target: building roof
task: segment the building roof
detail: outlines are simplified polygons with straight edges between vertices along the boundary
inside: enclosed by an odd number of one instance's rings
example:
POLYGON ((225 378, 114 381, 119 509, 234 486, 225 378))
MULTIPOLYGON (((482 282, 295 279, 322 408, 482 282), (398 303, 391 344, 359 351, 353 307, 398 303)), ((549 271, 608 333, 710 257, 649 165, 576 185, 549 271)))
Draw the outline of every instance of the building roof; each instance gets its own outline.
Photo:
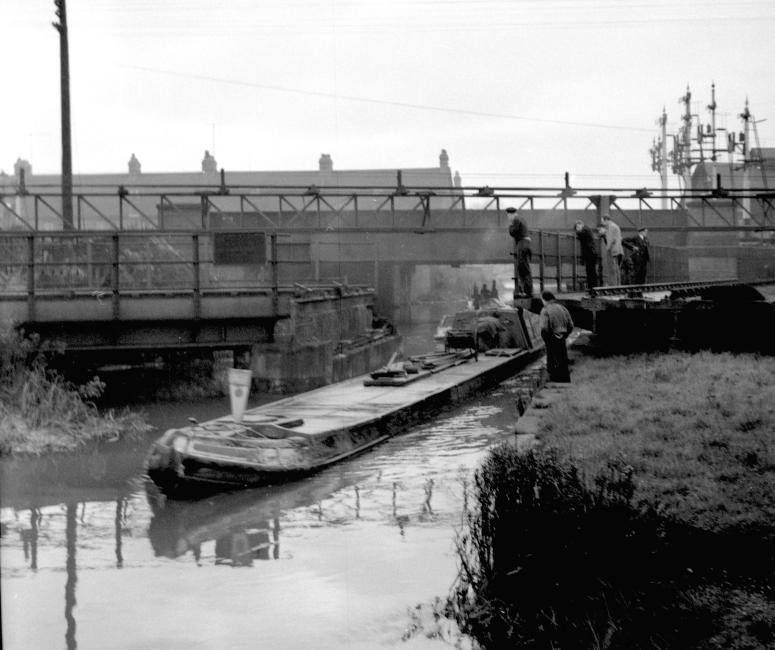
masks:
MULTIPOLYGON (((446 151, 442 150, 439 166, 423 168, 369 169, 334 170, 331 157, 324 153, 319 162, 319 170, 223 171, 225 184, 229 186, 258 187, 294 187, 305 188, 310 186, 339 188, 344 187, 397 187, 400 170, 401 182, 405 187, 426 188, 453 188, 453 178, 447 160, 446 151)), ((218 171, 207 172, 200 171, 135 173, 118 173, 73 174, 73 184, 82 190, 104 187, 161 185, 171 187, 186 188, 195 187, 204 189, 221 183, 221 177, 218 171)), ((34 174, 28 162, 19 160, 15 166, 15 175, 0 175, 0 187, 18 184, 20 167, 25 167, 25 184, 29 187, 59 186, 62 177, 58 174, 34 174)))
MULTIPOLYGON (((343 188, 371 190, 375 188, 385 188, 376 196, 366 197, 355 206, 346 195, 325 200, 335 210, 378 209, 387 194, 400 185, 410 190, 408 197, 397 196, 393 201, 394 209, 415 210, 419 199, 411 194, 425 189, 453 189, 459 182, 459 175, 452 176, 446 151, 442 150, 437 167, 398 169, 369 169, 335 170, 330 155, 322 154, 318 170, 250 171, 223 171, 223 182, 230 191, 229 195, 219 195, 217 211, 236 212, 261 210, 268 212, 290 208, 300 210, 307 202, 306 192, 313 187, 321 190, 343 188), (242 204, 238 195, 249 195, 249 202, 242 204), (285 200, 278 205, 277 193, 285 194, 285 200)), ((161 221, 160 213, 200 211, 196 192, 219 189, 222 175, 207 151, 201 167, 211 170, 158 173, 141 173, 141 163, 133 155, 126 173, 90 174, 73 174, 74 191, 79 194, 100 194, 88 196, 89 204, 77 205, 87 222, 97 227, 107 220, 115 221, 119 202, 117 196, 119 187, 126 188, 132 209, 125 213, 125 218, 144 217, 145 221, 161 221)), ((16 196, 13 208, 20 218, 29 222, 40 212, 45 223, 54 226, 58 223, 61 178, 59 174, 36 175, 27 161, 17 160, 14 176, 0 174, 0 191, 15 195, 24 168, 24 183, 27 189, 48 192, 54 195, 42 209, 28 197, 16 196)), ((12 205, 6 202, 1 227, 18 226, 17 219, 9 211, 12 205)), ((435 202, 436 208, 451 204, 455 198, 438 197, 435 202)))
POLYGON ((704 162, 697 164, 692 173, 691 189, 701 191, 709 191, 715 189, 717 185, 717 177, 720 177, 721 187, 728 189, 742 189, 747 188, 752 189, 771 188, 775 186, 775 157, 769 163, 761 164, 753 163, 734 165, 724 162, 704 162))

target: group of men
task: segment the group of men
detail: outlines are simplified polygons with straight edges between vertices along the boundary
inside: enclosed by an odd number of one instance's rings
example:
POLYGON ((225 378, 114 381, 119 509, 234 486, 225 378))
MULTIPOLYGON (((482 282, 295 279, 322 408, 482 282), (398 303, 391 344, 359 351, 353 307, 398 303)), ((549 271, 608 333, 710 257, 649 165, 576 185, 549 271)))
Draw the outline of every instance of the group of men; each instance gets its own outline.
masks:
MULTIPOLYGON (((587 289, 600 286, 600 278, 603 286, 638 285, 645 284, 649 254, 648 230, 644 227, 638 229, 637 235, 623 239, 620 227, 611 219, 610 215, 605 214, 599 227, 594 231, 581 220, 577 221, 574 227, 586 273, 587 289), (629 253, 625 259, 625 250, 629 253)), ((566 341, 574 326, 570 315, 566 308, 557 302, 551 292, 545 290, 542 294, 543 306, 540 315, 540 329, 547 351, 547 368, 551 381, 570 382, 567 354, 566 341)), ((533 298, 533 292, 531 268, 532 252, 528 226, 512 206, 506 210, 512 218, 509 227, 509 233, 514 240, 514 251, 516 266, 515 297, 533 298)))
MULTIPOLYGON (((647 270, 650 259, 648 233, 648 229, 642 226, 634 236, 623 238, 620 227, 611 219, 610 215, 606 214, 602 216, 602 223, 595 231, 581 220, 577 220, 574 227, 586 273, 587 289, 600 286, 641 285, 646 283, 647 270)), ((511 207, 506 210, 512 217, 508 230, 514 241, 514 253, 516 260, 515 296, 531 298, 533 294, 531 266, 532 257, 531 240, 526 222, 517 213, 515 208, 511 207)))
POLYGON ((492 284, 490 290, 484 282, 480 291, 475 284, 473 287, 472 298, 473 305, 475 309, 485 306, 489 300, 498 300, 499 295, 495 280, 492 280, 492 284))
POLYGON ((622 239, 621 228, 607 214, 602 217, 602 223, 595 232, 581 220, 576 221, 575 226, 576 236, 579 242, 581 256, 585 265, 588 288, 599 286, 641 285, 646 283, 647 268, 650 258, 649 251, 648 230, 644 226, 638 229, 637 235, 622 239), (596 242, 596 237, 600 243, 600 256, 596 242), (600 273, 597 272, 600 261, 600 273))

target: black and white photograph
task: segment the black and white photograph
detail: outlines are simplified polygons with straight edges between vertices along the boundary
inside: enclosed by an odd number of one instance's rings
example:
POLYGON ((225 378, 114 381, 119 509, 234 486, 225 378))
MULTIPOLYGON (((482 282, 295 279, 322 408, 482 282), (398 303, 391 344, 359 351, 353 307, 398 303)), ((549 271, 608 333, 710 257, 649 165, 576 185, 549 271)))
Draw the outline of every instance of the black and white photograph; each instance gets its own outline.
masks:
POLYGON ((775 639, 775 0, 0 0, 3 93, 0 114, 0 646, 6 650, 253 650, 443 650, 773 650, 775 639))

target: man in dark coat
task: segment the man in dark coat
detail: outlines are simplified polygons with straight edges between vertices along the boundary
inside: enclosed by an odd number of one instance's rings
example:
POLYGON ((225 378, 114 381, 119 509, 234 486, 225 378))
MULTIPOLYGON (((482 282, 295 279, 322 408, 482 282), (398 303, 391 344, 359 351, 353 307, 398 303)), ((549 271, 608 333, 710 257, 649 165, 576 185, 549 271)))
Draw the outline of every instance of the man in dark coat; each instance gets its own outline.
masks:
POLYGON ((509 234, 514 238, 514 251, 516 266, 515 288, 514 297, 532 297, 533 292, 531 268, 530 266, 532 257, 531 244, 528 227, 524 219, 517 214, 516 208, 510 207, 505 210, 512 218, 509 228, 509 234))
POLYGON ((478 316, 476 323, 477 346, 480 351, 485 351, 501 347, 501 333, 505 331, 505 328, 498 318, 496 314, 490 315, 478 316))
POLYGON ((545 305, 539 316, 539 323, 541 334, 545 344, 547 363, 547 370, 551 381, 569 383, 570 379, 568 364, 567 347, 566 340, 574 328, 574 324, 570 315, 566 308, 555 301, 555 297, 550 291, 543 291, 542 296, 545 305))
POLYGON ((574 227, 580 248, 580 254, 586 270, 586 281, 588 290, 596 286, 598 282, 597 269, 598 261, 597 248, 595 242, 595 234, 589 226, 585 225, 583 221, 579 218, 576 222, 574 227))
POLYGON ((646 284, 647 267, 650 259, 649 251, 648 232, 647 228, 641 227, 636 236, 626 238, 622 241, 622 245, 631 251, 630 257, 632 265, 632 283, 637 285, 646 284))

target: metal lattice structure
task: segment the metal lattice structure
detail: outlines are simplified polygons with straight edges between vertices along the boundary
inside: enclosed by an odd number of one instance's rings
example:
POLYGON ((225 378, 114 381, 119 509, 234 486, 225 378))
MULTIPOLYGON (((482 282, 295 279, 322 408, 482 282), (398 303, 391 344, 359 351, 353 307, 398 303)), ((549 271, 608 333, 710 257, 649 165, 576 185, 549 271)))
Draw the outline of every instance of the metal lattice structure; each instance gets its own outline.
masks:
POLYGON ((266 229, 438 229, 452 226, 475 229, 483 224, 506 224, 505 208, 511 206, 525 214, 548 211, 576 215, 610 212, 626 230, 646 224, 654 231, 700 231, 775 232, 775 193, 765 188, 722 188, 719 177, 713 190, 681 192, 668 190, 605 188, 576 189, 567 185, 553 188, 477 187, 452 188, 400 187, 326 187, 230 186, 223 183, 213 186, 161 186, 75 187, 73 191, 74 211, 72 225, 65 219, 61 191, 53 187, 24 185, 0 187, 0 231, 83 230, 209 229, 224 221, 266 229), (655 207, 659 204, 669 205, 667 209, 655 207))

